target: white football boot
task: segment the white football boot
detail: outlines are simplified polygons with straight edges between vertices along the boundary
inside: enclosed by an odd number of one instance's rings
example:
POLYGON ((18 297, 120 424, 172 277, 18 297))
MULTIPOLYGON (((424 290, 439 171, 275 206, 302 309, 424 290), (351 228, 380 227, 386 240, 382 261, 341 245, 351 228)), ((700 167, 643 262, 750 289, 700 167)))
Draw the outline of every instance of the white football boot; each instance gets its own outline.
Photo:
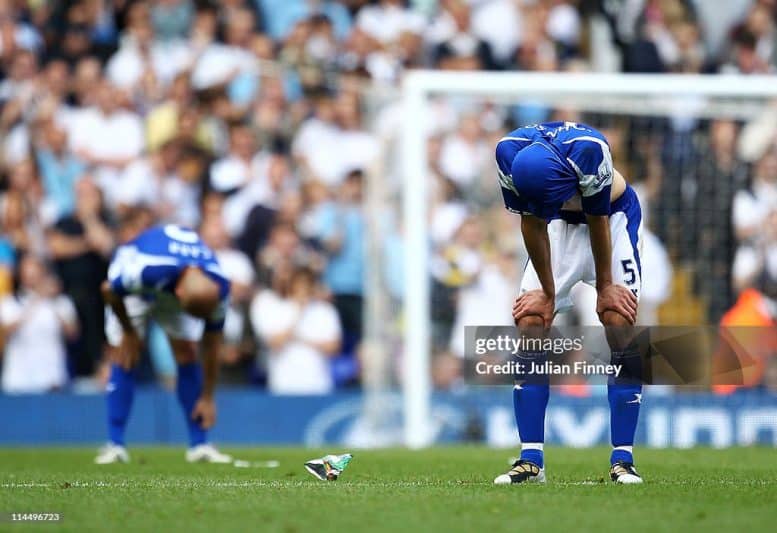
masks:
POLYGON ((615 483, 624 484, 639 484, 643 483, 643 479, 638 473, 633 464, 628 462, 617 462, 611 466, 610 473, 610 477, 615 483))
POLYGON ((545 470, 532 462, 519 459, 513 463, 511 470, 504 474, 497 476, 494 480, 494 484, 508 484, 531 483, 545 483, 546 479, 545 474, 545 470))
POLYGON ((233 462, 232 456, 219 452, 213 445, 205 443, 207 444, 201 444, 188 449, 185 455, 186 461, 190 463, 201 462, 219 464, 228 464, 233 462))
POLYGON ((95 464, 101 465, 117 463, 128 463, 130 460, 129 455, 125 447, 113 443, 109 443, 98 450, 98 454, 94 460, 95 464))

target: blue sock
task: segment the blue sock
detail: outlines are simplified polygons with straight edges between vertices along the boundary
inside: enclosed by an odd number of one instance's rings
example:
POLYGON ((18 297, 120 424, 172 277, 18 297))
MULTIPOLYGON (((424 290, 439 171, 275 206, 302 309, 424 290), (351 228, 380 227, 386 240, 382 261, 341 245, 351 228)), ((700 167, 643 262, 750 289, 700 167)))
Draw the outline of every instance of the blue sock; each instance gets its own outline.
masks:
POLYGON ((621 461, 634 463, 632 449, 634 442, 641 402, 642 388, 640 384, 613 383, 608 383, 608 398, 610 407, 611 440, 613 447, 610 460, 612 464, 621 461))
POLYGON ((189 441, 190 447, 205 443, 207 440, 207 432, 203 429, 198 421, 192 419, 191 414, 202 390, 203 382, 202 370, 200 364, 196 363, 178 364, 177 387, 177 395, 180 403, 183 410, 189 433, 189 441))
POLYGON ((520 458, 535 463, 540 467, 544 467, 544 460, 542 446, 544 442, 544 433, 545 413, 549 397, 549 384, 533 384, 525 383, 521 385, 516 385, 513 392, 513 400, 515 417, 522 446, 520 458))
POLYGON ((128 371, 118 364, 112 364, 109 381, 107 387, 106 401, 107 405, 109 439, 111 443, 123 446, 125 445, 125 430, 132 404, 134 393, 135 379, 132 371, 128 371))

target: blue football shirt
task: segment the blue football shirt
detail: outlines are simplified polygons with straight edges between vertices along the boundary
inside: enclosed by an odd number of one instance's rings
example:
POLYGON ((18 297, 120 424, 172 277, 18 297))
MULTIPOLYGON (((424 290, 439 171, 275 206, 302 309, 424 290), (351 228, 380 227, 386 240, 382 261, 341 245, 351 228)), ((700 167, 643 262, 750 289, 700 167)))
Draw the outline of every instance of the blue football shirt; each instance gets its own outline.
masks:
POLYGON ((213 251, 203 243, 196 232, 176 225, 165 225, 151 228, 117 249, 108 269, 108 280, 114 293, 123 296, 130 294, 140 295, 147 300, 153 300, 156 294, 163 293, 172 294, 180 276, 187 267, 193 266, 200 269, 219 285, 221 302, 213 316, 206 320, 206 331, 223 330, 224 318, 229 296, 230 283, 222 271, 213 251))
POLYGON ((582 211, 591 215, 610 215, 610 192, 614 170, 609 145, 601 133, 589 126, 572 122, 552 122, 519 128, 501 139, 496 146, 496 160, 500 184, 506 209, 519 213, 528 213, 548 219, 558 218, 562 205, 577 194, 581 195, 582 211))

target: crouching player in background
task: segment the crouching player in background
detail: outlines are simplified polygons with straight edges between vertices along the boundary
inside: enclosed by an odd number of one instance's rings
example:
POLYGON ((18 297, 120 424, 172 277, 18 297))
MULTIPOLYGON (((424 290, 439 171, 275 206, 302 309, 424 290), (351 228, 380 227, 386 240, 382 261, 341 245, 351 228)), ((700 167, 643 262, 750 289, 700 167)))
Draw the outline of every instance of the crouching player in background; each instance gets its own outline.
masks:
MULTIPOLYGON (((610 476, 616 483, 641 483, 642 479, 635 469, 632 451, 642 393, 639 375, 640 358, 632 343, 630 327, 635 322, 641 282, 639 247, 641 210, 635 193, 613 166, 608 142, 600 132, 582 124, 557 122, 531 126, 515 130, 497 143, 496 156, 501 188, 506 208, 521 215, 521 231, 530 257, 513 310, 513 316, 521 334, 541 335, 550 328, 555 314, 571 308, 570 289, 580 281, 595 286, 597 291, 597 313, 606 330, 613 363, 632 371, 608 381, 612 446, 610 476)), ((509 472, 495 478, 495 484, 545 481, 543 449, 545 413, 549 396, 549 381, 517 378, 513 394, 515 416, 522 445, 520 458, 509 472)), ((546 354, 526 351, 519 354, 523 359, 540 361, 546 354)))
POLYGON ((229 285, 213 253, 193 231, 174 225, 167 225, 148 229, 117 249, 109 267, 108 280, 104 282, 102 292, 107 305, 106 336, 111 347, 112 365, 107 390, 107 402, 109 441, 94 460, 99 464, 129 461, 124 435, 133 399, 134 383, 133 371, 142 350, 148 319, 154 319, 167 334, 177 363, 177 393, 188 428, 190 446, 186 454, 186 461, 224 463, 232 461, 207 442, 207 431, 215 422, 214 392, 229 285), (202 368, 198 360, 198 342, 203 361, 202 368))

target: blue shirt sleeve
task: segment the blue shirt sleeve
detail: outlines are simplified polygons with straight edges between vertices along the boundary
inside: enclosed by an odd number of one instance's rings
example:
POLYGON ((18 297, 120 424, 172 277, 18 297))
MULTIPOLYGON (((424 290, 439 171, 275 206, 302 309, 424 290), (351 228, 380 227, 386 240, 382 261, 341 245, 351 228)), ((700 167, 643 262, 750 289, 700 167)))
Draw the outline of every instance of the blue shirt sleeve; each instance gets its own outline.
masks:
POLYGON ((109 266, 108 273, 108 281, 114 293, 121 296, 141 293, 145 290, 167 290, 172 282, 177 279, 181 268, 175 258, 156 256, 140 253, 134 245, 125 245, 118 248, 109 266))
POLYGON ((107 276, 108 282, 113 293, 119 296, 126 296, 129 292, 128 288, 126 287, 123 279, 124 277, 123 258, 127 255, 124 247, 119 247, 116 251, 109 265, 107 276))
POLYGON ((505 207, 507 210, 517 214, 522 214, 529 211, 529 207, 526 202, 522 199, 514 189, 505 187, 503 184, 500 187, 505 207))
POLYGON ((509 211, 519 214, 528 211, 528 205, 519 195, 512 180, 511 171, 513 159, 520 150, 530 143, 530 139, 516 136, 502 138, 497 145, 495 154, 498 177, 505 208, 509 211))
POLYGON ((608 145, 604 140, 591 136, 583 139, 579 138, 566 142, 574 142, 573 148, 568 155, 567 160, 574 170, 578 180, 578 186, 581 196, 583 212, 590 215, 602 216, 610 214, 610 192, 614 173, 611 153, 608 145))
POLYGON ((109 282, 110 286, 112 292, 117 295, 122 297, 127 295, 129 292, 124 285, 121 280, 121 276, 113 278, 109 278, 109 282))

